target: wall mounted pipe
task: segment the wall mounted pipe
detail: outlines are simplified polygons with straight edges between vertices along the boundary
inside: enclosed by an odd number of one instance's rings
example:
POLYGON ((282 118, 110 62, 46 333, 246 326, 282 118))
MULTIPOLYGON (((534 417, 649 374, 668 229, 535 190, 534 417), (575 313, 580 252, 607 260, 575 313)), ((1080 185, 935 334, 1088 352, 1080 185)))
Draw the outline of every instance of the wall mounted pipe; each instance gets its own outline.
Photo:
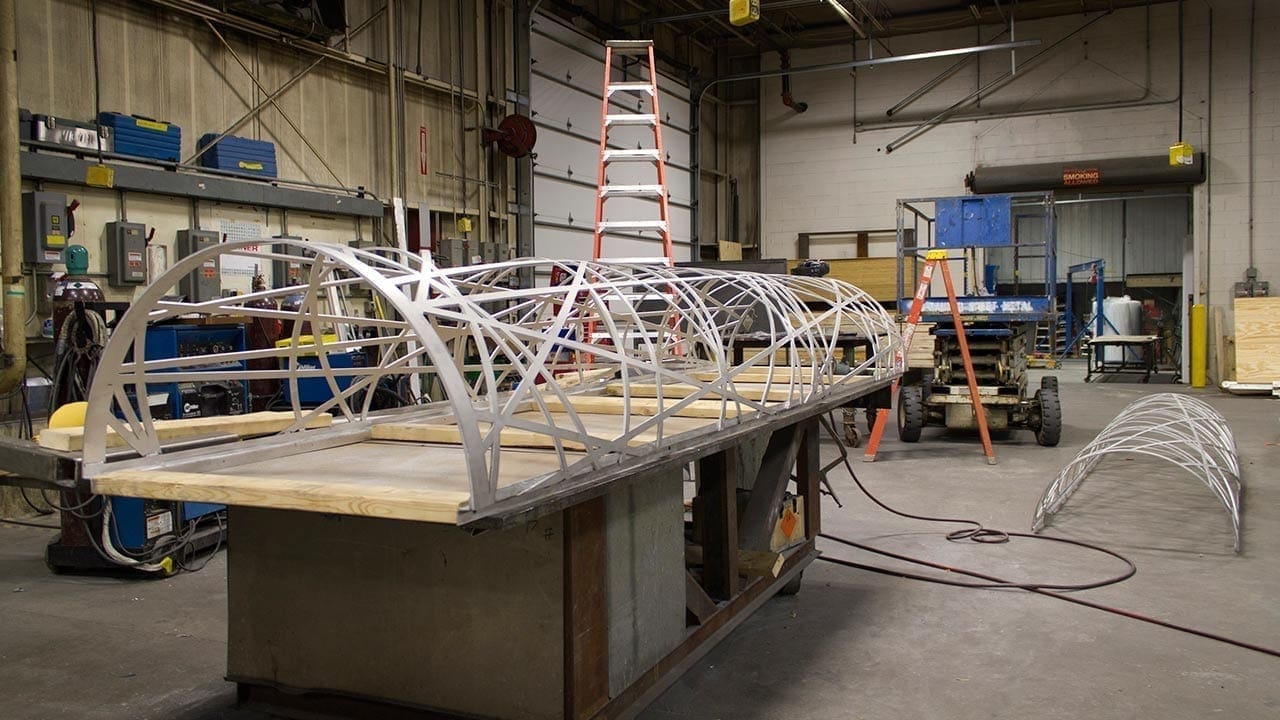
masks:
MULTIPOLYGON (((781 78, 782 89, 781 98, 783 105, 794 110, 797 114, 804 113, 808 108, 807 102, 799 102, 794 99, 791 89, 791 79, 790 75, 784 74, 781 78)), ((790 52, 784 50, 779 52, 780 60, 780 67, 783 69, 790 69, 790 52)))
POLYGON ((785 70, 779 69, 731 75, 714 79, 693 90, 692 126, 690 131, 692 164, 695 175, 691 184, 692 196, 691 228, 694 257, 699 253, 700 237, 699 224, 700 220, 699 203, 700 199, 701 151, 699 140, 702 123, 702 105, 711 87, 723 83, 754 80, 791 74, 844 70, 962 55, 1009 50, 1019 47, 1039 46, 1040 40, 1025 40, 1021 41, 972 46, 886 57, 807 66, 785 70))
POLYGON ((16 0, 0 0, 0 282, 3 286, 3 356, 0 360, 0 393, 9 392, 24 382, 26 371, 26 326, 27 313, 26 288, 22 273, 23 249, 21 227, 21 176, 19 163, 18 88, 16 30, 16 0))

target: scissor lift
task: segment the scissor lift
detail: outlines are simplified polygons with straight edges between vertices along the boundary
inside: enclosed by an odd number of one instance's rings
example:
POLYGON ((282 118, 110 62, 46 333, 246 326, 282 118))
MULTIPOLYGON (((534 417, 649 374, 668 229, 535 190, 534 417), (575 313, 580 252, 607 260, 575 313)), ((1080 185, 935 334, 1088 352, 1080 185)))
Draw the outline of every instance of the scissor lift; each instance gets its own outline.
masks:
MULTIPOLYGON (((1045 377, 1034 393, 1028 393, 1027 356, 1037 323, 1056 318, 1056 230, 1052 193, 1014 193, 1008 194, 908 199, 898 201, 897 237, 899 314, 906 317, 912 301, 913 283, 930 252, 945 251, 953 271, 960 265, 961 287, 956 299, 964 326, 975 379, 988 426, 997 432, 1023 427, 1033 431, 1039 444, 1053 447, 1059 441, 1062 423, 1057 377, 1045 377), (1000 267, 1011 271, 1011 282, 997 283, 1000 267)), ((933 324, 934 355, 933 369, 908 373, 898 392, 898 428, 901 441, 916 442, 927 425, 976 430, 977 424, 958 336, 947 297, 932 297, 925 301, 920 321, 933 324)))

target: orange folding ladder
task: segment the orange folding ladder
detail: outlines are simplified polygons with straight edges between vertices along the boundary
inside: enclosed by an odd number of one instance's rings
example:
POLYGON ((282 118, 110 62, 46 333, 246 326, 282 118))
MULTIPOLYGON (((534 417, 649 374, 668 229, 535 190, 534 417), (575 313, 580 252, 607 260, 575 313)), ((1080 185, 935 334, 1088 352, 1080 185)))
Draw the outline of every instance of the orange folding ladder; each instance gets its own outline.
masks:
POLYGON ((604 78, 593 250, 593 260, 624 260, 637 263, 675 265, 669 215, 669 201, 662 138, 658 88, 652 40, 612 40, 605 42, 604 78), (604 236, 621 232, 656 231, 662 240, 663 257, 627 258, 604 258, 604 236), (615 197, 652 198, 657 200, 658 217, 619 219, 605 217, 605 201, 615 197), (656 184, 609 184, 608 167, 619 163, 650 163, 656 168, 656 184), (652 129, 653 146, 630 149, 610 149, 609 144, 610 129, 623 126, 644 126, 652 129), (647 80, 614 82, 612 64, 615 56, 637 56, 647 60, 647 80), (647 96, 651 102, 648 112, 611 112, 611 102, 615 95, 624 94, 647 96))
MULTIPOLYGON (((895 365, 905 371, 905 359, 914 337, 936 267, 941 271, 966 375, 968 387, 984 451, 989 465, 996 462, 977 383, 972 364, 962 318, 948 265, 946 250, 930 250, 926 253, 924 266, 902 335, 902 344, 895 359, 895 365)), ((882 407, 877 412, 875 423, 864 456, 864 461, 871 462, 876 460, 879 446, 891 410, 882 407)), ((899 378, 894 380, 891 389, 891 396, 896 396, 900 382, 899 378)))

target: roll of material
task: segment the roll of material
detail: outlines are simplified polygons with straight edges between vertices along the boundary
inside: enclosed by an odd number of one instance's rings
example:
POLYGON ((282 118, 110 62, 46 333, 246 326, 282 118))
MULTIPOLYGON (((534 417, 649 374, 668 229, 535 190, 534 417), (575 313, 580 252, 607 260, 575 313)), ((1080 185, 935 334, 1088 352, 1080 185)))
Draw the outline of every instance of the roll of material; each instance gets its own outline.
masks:
MULTIPOLYGON (((1140 334, 1142 306, 1140 302, 1133 300, 1128 296, 1103 299, 1103 320, 1101 336, 1134 335, 1140 334)), ((1126 359, 1125 354, 1128 353, 1127 361, 1134 362, 1140 360, 1138 351, 1131 348, 1127 349, 1120 347, 1105 347, 1103 351, 1103 361, 1108 362, 1120 362, 1126 359)), ((1092 304, 1092 311, 1095 318, 1098 311, 1096 300, 1092 304)))

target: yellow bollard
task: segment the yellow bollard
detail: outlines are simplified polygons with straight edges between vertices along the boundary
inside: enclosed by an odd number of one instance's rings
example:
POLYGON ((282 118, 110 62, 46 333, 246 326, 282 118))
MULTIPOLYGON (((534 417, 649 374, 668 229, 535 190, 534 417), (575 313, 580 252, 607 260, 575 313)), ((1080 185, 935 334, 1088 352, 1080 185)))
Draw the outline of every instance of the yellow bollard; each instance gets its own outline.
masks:
POLYGON ((1190 344, 1190 380, 1192 388, 1204 388, 1207 383, 1207 306, 1203 304, 1196 304, 1191 306, 1190 315, 1189 340, 1190 344))

